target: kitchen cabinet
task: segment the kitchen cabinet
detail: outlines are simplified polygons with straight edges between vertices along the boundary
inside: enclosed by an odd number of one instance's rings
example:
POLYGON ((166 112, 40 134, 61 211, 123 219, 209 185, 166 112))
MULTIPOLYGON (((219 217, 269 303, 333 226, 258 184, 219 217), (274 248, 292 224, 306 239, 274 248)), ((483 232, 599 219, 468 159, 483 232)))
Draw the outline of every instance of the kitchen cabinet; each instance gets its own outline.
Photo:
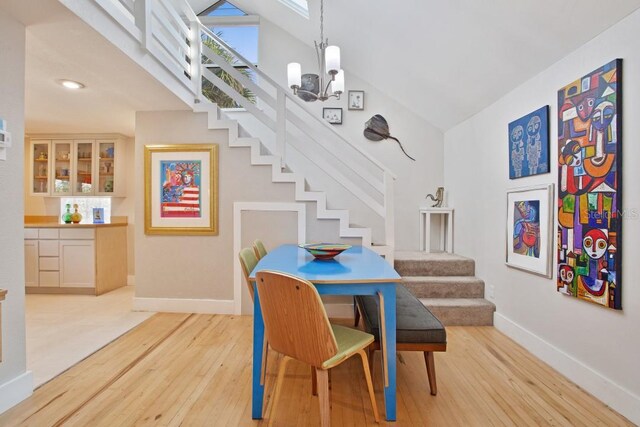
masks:
POLYGON ((123 168, 122 149, 124 138, 115 136, 93 135, 79 137, 72 135, 47 135, 36 137, 31 137, 30 143, 31 151, 30 159, 31 195, 50 197, 75 196, 104 196, 125 197, 126 179, 123 168))
POLYGON ((25 225, 25 284, 27 293, 70 293, 99 295, 127 284, 127 224, 126 219, 120 223, 75 225, 51 223, 52 224, 25 225))

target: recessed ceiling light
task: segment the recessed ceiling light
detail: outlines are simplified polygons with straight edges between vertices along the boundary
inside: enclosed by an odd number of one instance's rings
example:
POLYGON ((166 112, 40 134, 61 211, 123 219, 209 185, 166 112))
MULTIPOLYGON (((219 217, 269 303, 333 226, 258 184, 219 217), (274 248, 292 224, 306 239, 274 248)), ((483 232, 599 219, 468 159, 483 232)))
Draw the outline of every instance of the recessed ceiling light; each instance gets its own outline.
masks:
POLYGON ((63 79, 58 81, 60 84, 66 88, 74 90, 81 89, 85 88, 85 85, 79 82, 71 80, 63 79))

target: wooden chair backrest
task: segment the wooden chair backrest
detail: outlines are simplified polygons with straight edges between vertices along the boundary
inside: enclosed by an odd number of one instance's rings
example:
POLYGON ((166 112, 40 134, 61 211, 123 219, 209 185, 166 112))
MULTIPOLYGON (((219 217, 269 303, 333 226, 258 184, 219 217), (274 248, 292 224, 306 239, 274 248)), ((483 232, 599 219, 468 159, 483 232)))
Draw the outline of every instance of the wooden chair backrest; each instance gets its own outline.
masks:
POLYGON ((337 354, 337 343, 320 297, 315 287, 309 282, 293 276, 273 271, 261 271, 256 274, 258 292, 268 341, 271 347, 278 352, 319 368, 324 362, 337 354))
POLYGON ((246 285, 247 285, 252 301, 254 300, 254 288, 253 283, 249 281, 249 275, 257 265, 258 261, 252 248, 244 248, 240 251, 239 256, 240 262, 246 285))
POLYGON ((267 251, 262 241, 258 239, 256 239, 253 244, 253 248, 256 256, 258 260, 262 259, 267 253, 267 251))

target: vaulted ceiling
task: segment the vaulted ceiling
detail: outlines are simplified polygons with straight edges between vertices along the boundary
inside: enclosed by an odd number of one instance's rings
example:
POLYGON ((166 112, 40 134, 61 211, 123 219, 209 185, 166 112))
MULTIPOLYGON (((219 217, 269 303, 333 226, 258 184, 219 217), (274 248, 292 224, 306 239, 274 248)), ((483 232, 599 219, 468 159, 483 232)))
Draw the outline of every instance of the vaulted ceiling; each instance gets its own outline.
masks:
MULTIPOLYGON (((445 0, 415 0, 393 1, 369 0, 325 0, 325 32, 331 43, 341 46, 343 67, 379 89, 439 128, 446 130, 486 107, 517 86, 568 54, 639 7, 640 0, 618 0, 604 3, 600 0, 445 0)), ((320 0, 309 0, 310 18, 311 23, 276 0, 231 0, 236 6, 270 20, 310 46, 319 38, 319 14, 320 0)), ((190 0, 196 11, 204 10, 213 0, 190 0)))

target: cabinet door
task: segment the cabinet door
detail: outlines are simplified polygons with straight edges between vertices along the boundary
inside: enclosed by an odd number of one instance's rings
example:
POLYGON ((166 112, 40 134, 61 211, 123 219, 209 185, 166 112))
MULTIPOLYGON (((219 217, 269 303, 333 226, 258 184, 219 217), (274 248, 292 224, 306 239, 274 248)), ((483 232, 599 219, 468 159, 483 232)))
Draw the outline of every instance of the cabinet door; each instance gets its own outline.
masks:
POLYGON ((51 141, 47 140, 32 140, 31 143, 30 169, 31 185, 31 194, 45 196, 50 194, 50 151, 51 141))
POLYGON ((97 195, 103 195, 112 196, 120 189, 116 189, 116 185, 120 185, 116 181, 116 173, 120 173, 117 160, 119 156, 118 147, 115 140, 96 140, 96 147, 98 160, 97 165, 97 170, 94 176, 97 176, 96 187, 95 191, 97 195))
POLYGON ((39 258, 38 249, 38 240, 24 240, 25 260, 25 287, 37 287, 38 285, 39 266, 38 263, 39 258))
POLYGON ((91 240, 60 240, 60 287, 93 288, 95 285, 95 241, 91 240))
POLYGON ((73 194, 86 196, 95 194, 94 185, 94 177, 93 173, 94 169, 95 152, 93 140, 76 140, 74 143, 74 174, 72 184, 73 182, 73 194))
POLYGON ((52 185, 51 194, 54 196, 68 196, 72 194, 72 186, 71 182, 72 172, 72 164, 74 155, 73 144, 73 140, 54 140, 52 143, 52 157, 51 161, 52 173, 52 185))

